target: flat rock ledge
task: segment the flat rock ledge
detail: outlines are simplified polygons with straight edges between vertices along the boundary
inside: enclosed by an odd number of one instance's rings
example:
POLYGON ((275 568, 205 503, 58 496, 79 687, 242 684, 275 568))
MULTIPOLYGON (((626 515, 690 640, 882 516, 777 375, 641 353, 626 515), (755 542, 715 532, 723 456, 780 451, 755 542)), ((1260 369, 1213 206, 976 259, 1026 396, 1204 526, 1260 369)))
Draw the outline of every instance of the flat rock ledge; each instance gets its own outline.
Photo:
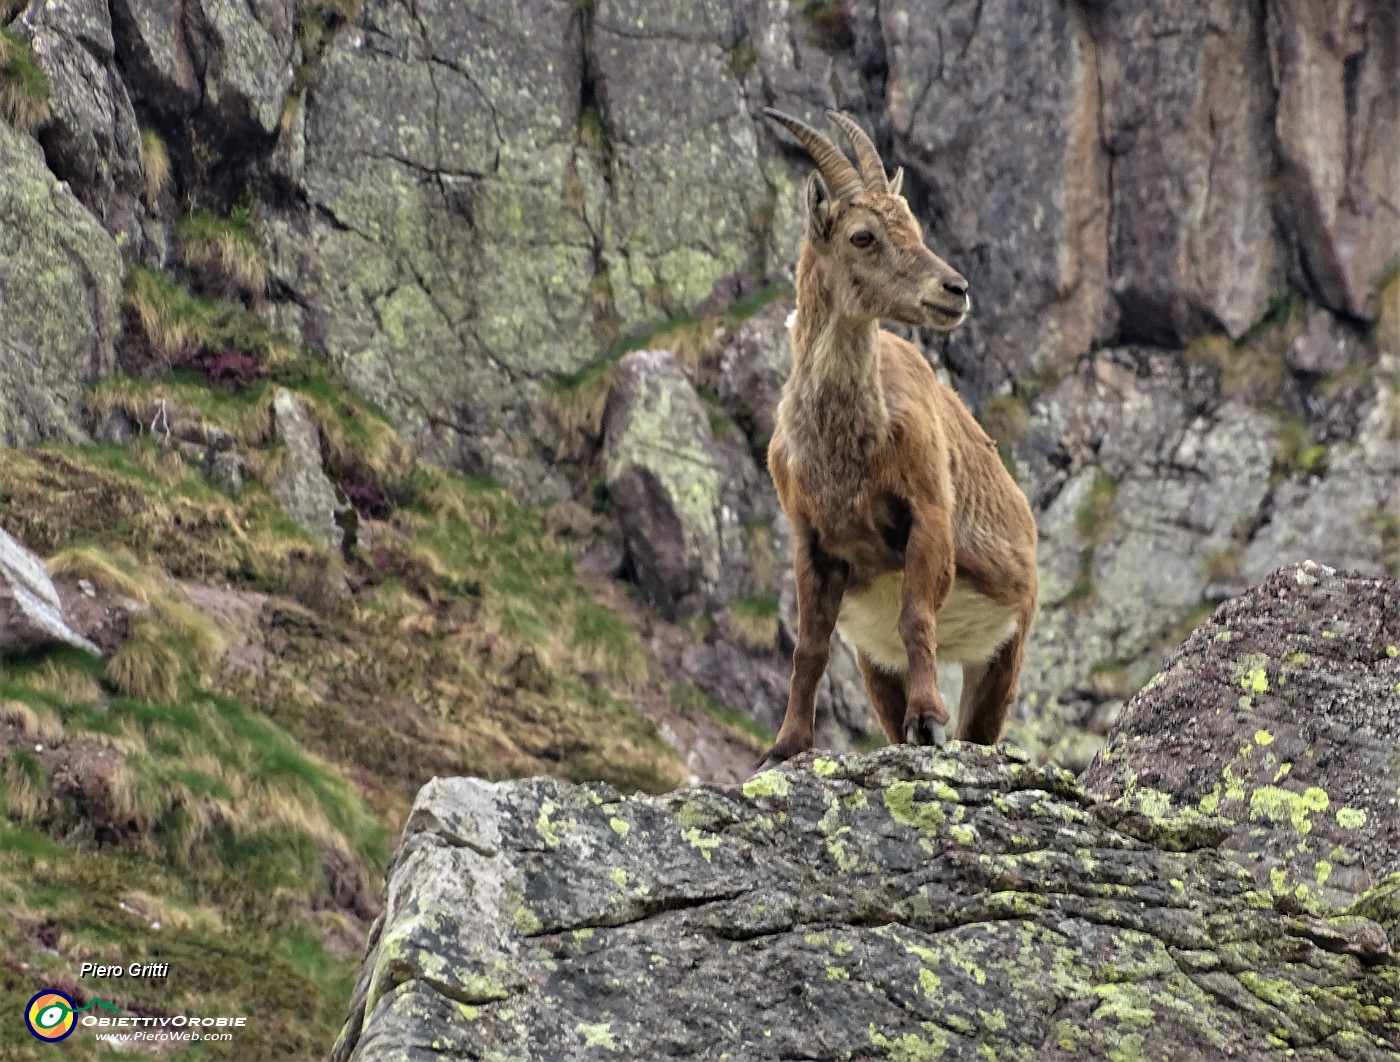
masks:
POLYGON ((1398 882, 1385 881, 1345 911, 1260 891, 1252 874, 1215 850, 1234 823, 1197 811, 1092 796, 1061 768, 1031 765, 1016 749, 953 744, 942 750, 896 746, 862 756, 805 756, 739 786, 691 788, 660 797, 623 797, 605 784, 572 785, 549 779, 496 783, 460 778, 434 780, 421 791, 389 873, 388 892, 333 1060, 884 1059, 1384 1059, 1400 1058, 1400 967, 1395 964, 1398 882))

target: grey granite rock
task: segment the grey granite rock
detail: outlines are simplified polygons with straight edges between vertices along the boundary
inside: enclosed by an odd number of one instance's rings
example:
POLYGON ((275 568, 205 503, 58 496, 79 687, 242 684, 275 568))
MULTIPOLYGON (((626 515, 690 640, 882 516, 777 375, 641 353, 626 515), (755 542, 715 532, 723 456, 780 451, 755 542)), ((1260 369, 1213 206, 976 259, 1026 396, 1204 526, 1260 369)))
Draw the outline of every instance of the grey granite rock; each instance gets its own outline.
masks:
MULTIPOLYGON (((1012 753, 955 744, 942 751, 899 746, 864 757, 805 757, 739 786, 696 787, 661 797, 625 797, 605 785, 437 779, 420 792, 389 873, 386 912, 376 925, 333 1062, 414 1059, 862 1059, 1111 1057, 1129 1050, 1143 1057, 1279 1057, 1388 1059, 1400 1043, 1400 1026, 1379 1001, 1392 991, 1385 926, 1369 917, 1301 916, 1253 888, 1251 876, 1213 850, 1231 823, 1196 813, 1094 800, 1060 768, 1029 766, 1012 753)), ((1375 895, 1376 917, 1385 918, 1385 896, 1375 895)))
POLYGON ((62 600, 47 572, 44 562, 0 528, 0 651, 22 653, 59 644, 69 644, 100 655, 101 649, 71 628, 64 617, 62 600))

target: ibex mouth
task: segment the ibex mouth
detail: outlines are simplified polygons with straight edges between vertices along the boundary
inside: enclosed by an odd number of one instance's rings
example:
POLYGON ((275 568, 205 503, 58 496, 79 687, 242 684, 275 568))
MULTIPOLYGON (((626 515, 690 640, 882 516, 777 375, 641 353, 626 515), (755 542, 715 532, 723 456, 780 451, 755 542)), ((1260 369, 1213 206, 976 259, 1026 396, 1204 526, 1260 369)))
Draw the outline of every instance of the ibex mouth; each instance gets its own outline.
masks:
POLYGON ((921 305, 927 312, 932 326, 944 331, 950 331, 958 326, 965 320, 970 308, 970 299, 964 297, 961 307, 954 309, 926 300, 921 301, 921 305))

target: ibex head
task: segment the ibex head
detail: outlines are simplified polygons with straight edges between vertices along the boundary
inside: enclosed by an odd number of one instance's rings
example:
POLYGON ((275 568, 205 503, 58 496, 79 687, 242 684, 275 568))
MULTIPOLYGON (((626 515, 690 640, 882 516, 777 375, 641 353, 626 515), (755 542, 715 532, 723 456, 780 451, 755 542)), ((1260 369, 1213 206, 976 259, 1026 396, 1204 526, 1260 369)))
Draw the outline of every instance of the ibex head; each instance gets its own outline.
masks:
POLYGON ((826 113, 851 142, 860 166, 859 172, 829 138, 801 120, 768 107, 764 113, 790 131, 801 142, 818 166, 806 184, 806 226, 808 243, 822 262, 839 311, 849 316, 891 319, 950 332, 964 321, 971 306, 966 279, 924 245, 921 227, 900 193, 902 169, 890 180, 875 145, 849 116, 832 110, 826 113))

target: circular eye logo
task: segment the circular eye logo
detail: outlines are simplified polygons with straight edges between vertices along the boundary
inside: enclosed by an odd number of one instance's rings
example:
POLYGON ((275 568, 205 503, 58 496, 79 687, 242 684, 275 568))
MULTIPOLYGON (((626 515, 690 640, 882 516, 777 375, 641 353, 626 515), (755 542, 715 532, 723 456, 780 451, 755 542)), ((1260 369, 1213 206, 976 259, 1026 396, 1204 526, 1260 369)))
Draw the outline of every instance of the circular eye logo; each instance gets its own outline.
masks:
POLYGON ((72 1034, 76 1024, 74 1002, 64 993, 53 990, 44 990, 33 996, 26 1007, 25 1016, 26 1026, 33 1036, 45 1042, 60 1042, 72 1034))

